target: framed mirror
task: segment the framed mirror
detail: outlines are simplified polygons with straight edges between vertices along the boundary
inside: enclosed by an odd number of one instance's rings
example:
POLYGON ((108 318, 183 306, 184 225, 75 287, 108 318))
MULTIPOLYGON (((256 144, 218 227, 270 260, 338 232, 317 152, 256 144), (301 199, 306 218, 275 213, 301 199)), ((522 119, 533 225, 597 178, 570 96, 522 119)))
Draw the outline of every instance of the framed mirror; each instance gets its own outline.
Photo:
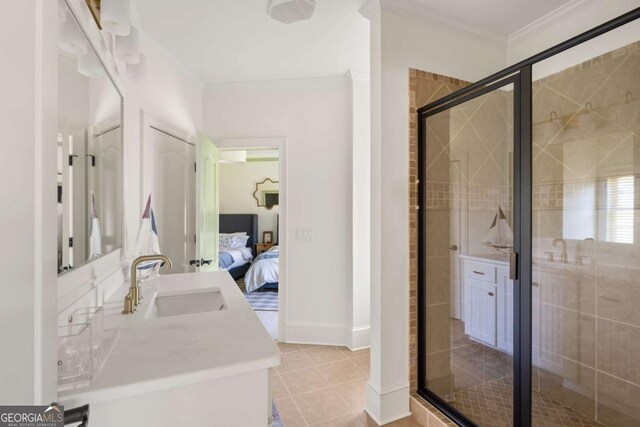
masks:
POLYGON ((122 174, 122 96, 66 2, 60 2, 59 24, 60 34, 58 49, 58 131, 55 143, 57 148, 57 198, 58 274, 62 274, 122 247, 122 174))
POLYGON ((256 184, 256 189, 253 195, 257 202, 257 207, 264 207, 269 210, 270 210, 275 206, 279 205, 279 182, 271 180, 270 178, 266 178, 265 180, 256 184))

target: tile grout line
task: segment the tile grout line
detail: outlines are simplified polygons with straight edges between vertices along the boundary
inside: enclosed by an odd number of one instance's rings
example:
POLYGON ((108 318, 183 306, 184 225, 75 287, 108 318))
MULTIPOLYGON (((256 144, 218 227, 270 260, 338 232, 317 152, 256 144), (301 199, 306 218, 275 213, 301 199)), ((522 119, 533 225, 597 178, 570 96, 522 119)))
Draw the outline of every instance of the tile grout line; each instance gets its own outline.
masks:
MULTIPOLYGON (((326 365, 339 362, 350 361, 355 364, 352 359, 358 359, 363 358, 369 356, 358 356, 358 357, 339 359, 333 361, 320 363, 293 369, 282 372, 278 371, 279 373, 284 374, 286 373, 298 371, 304 369, 308 369, 313 367, 317 367, 326 366, 326 365)), ((282 353, 285 354, 289 354, 294 353, 296 352, 290 352, 286 353, 282 353)), ((358 367, 357 364, 356 367, 358 367)))
POLYGON ((320 423, 334 420, 351 413, 356 413, 352 408, 337 391, 336 387, 347 384, 366 379, 367 375, 349 380, 332 384, 319 368, 322 377, 330 385, 294 395, 284 380, 283 374, 300 371, 304 369, 318 368, 331 364, 339 362, 349 361, 357 369, 361 368, 352 360, 367 357, 370 355, 357 356, 349 358, 339 346, 327 346, 327 348, 332 348, 339 352, 341 358, 332 361, 320 363, 315 363, 308 353, 308 351, 314 348, 323 347, 320 346, 307 349, 302 348, 282 354, 289 354, 303 352, 305 355, 313 364, 308 366, 289 370, 284 372, 275 371, 278 375, 294 404, 307 426, 312 426, 302 412, 296 400, 296 397, 314 392, 331 389, 344 404, 348 411, 346 413, 336 417, 321 421, 320 423))
POLYGON ((283 384, 283 385, 289 394, 289 399, 290 397, 292 401, 298 412, 301 416, 305 424, 305 427, 310 425, 309 424, 306 419, 306 418, 300 409, 293 395, 279 373, 278 374, 283 384))

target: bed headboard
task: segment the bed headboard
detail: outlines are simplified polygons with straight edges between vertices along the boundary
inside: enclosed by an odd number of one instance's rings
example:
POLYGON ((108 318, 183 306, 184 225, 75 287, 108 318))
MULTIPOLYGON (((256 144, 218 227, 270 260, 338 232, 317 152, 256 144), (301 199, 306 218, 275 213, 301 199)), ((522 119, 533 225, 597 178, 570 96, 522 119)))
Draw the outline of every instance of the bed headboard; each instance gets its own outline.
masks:
POLYGON ((219 232, 223 233, 246 232, 249 237, 246 246, 251 248, 255 257, 255 245, 258 241, 258 215, 254 214, 219 214, 219 232))

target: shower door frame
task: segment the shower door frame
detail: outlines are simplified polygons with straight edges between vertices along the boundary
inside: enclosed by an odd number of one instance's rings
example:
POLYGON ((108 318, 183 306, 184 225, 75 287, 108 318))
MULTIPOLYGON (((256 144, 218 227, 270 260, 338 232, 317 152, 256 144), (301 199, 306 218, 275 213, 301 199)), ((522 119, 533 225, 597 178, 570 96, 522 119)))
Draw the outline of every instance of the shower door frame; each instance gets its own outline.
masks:
POLYGON ((426 290, 425 234, 426 230, 425 218, 426 204, 425 176, 426 166, 426 122, 427 118, 507 85, 514 84, 513 98, 514 158, 513 172, 514 248, 511 264, 513 287, 513 322, 513 427, 530 427, 532 423, 531 407, 532 389, 532 82, 532 68, 536 64, 640 18, 640 8, 636 8, 622 15, 500 71, 464 88, 422 107, 417 110, 418 132, 418 272, 418 370, 418 394, 446 415, 456 424, 463 427, 474 427, 478 425, 425 386, 426 349, 426 308, 425 304, 426 290))

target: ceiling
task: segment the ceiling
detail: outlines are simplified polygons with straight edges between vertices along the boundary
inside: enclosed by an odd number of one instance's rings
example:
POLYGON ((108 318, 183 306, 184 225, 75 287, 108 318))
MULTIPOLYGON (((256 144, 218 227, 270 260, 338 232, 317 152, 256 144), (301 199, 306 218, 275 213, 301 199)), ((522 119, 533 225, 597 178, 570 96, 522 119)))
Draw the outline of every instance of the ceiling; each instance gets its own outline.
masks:
MULTIPOLYGON (((366 0, 319 0, 315 16, 310 20, 287 25, 271 19, 266 12, 268 0, 133 0, 135 17, 137 24, 205 83, 236 82, 305 78, 343 74, 348 70, 369 73, 369 23, 358 11, 366 0)), ((563 5, 575 3, 579 0, 382 0, 383 7, 441 22, 504 44, 511 34, 563 5)))
POLYGON ((281 79, 308 78, 342 74, 349 70, 369 73, 369 22, 358 13, 364 0, 319 0, 313 19, 287 25, 271 19, 266 12, 268 0, 133 0, 135 16, 141 28, 188 68, 197 74, 204 83, 254 81, 281 79))

